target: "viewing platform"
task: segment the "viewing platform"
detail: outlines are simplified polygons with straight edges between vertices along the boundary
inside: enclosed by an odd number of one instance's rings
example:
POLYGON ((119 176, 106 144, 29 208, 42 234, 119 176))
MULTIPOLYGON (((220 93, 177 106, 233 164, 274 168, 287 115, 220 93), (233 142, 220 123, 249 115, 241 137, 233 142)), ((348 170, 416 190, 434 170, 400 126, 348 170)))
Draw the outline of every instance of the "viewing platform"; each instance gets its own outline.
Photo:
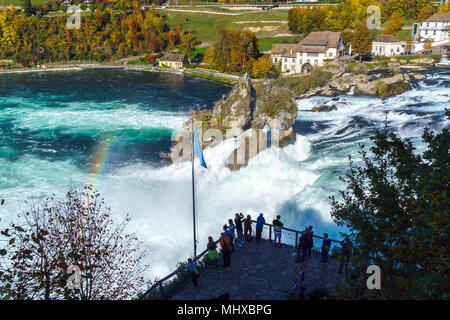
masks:
POLYGON ((334 286, 339 284, 344 276, 338 274, 339 262, 334 258, 329 257, 327 264, 321 262, 321 253, 313 249, 310 258, 306 258, 305 262, 297 263, 294 254, 296 250, 293 246, 285 245, 280 248, 274 246, 273 242, 263 239, 259 244, 254 240, 240 247, 236 247, 236 251, 231 253, 231 267, 222 268, 222 260, 219 256, 219 266, 216 268, 210 265, 199 275, 197 288, 193 287, 192 282, 188 283, 179 293, 171 298, 175 300, 209 300, 228 293, 231 300, 287 300, 290 290, 293 286, 298 272, 297 269, 300 264, 305 272, 303 284, 297 286, 295 293, 297 298, 301 286, 305 286, 305 295, 317 288, 327 288, 332 295, 334 286))
MULTIPOLYGON (((216 241, 219 254, 217 269, 211 262, 205 250, 197 256, 197 267, 199 271, 198 285, 195 289, 187 270, 182 266, 167 276, 156 281, 139 299, 206 300, 226 297, 232 300, 275 300, 298 299, 301 287, 305 288, 305 297, 315 289, 326 289, 330 295, 334 295, 334 287, 340 284, 345 278, 345 272, 339 274, 340 261, 331 255, 334 246, 341 246, 339 241, 331 239, 332 243, 327 262, 323 264, 321 260, 321 249, 323 238, 314 234, 311 257, 306 257, 304 262, 296 262, 297 245, 302 232, 283 227, 282 244, 281 248, 275 246, 273 240, 273 225, 265 223, 260 244, 255 239, 255 221, 252 220, 252 232, 253 240, 247 241, 240 247, 235 243, 235 251, 231 253, 231 267, 222 267, 223 261, 220 252, 220 244, 216 241), (298 272, 298 266, 302 266, 304 273, 304 281, 296 286, 295 290, 291 291, 294 285, 298 272)), ((199 242, 198 249, 206 248, 206 243, 199 242)))

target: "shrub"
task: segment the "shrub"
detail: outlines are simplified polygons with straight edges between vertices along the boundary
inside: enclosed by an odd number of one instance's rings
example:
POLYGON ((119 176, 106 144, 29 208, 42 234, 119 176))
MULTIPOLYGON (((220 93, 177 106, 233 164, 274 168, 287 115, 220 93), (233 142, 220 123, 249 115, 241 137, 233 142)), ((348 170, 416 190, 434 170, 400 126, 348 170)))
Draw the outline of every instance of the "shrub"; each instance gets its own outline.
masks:
POLYGON ((153 66, 156 62, 156 58, 155 55, 148 55, 147 59, 146 60, 148 64, 153 64, 153 66))
POLYGON ((328 300, 333 299, 333 296, 330 294, 328 289, 327 288, 317 287, 319 288, 314 288, 311 292, 307 294, 307 299, 310 300, 328 300))

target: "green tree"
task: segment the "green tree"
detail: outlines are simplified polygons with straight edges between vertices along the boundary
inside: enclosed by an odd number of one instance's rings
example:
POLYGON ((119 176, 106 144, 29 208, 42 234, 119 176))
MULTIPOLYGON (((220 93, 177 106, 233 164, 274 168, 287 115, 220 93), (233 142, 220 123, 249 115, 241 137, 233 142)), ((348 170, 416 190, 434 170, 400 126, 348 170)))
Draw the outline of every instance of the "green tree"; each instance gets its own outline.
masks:
POLYGON ((448 201, 449 197, 450 161, 448 155, 450 143, 450 134, 447 128, 437 135, 425 128, 422 138, 426 145, 425 151, 419 155, 409 139, 403 140, 385 128, 370 139, 375 143, 370 149, 371 155, 361 145, 362 164, 356 164, 350 159, 350 170, 341 180, 347 184, 346 190, 340 191, 341 201, 331 197, 332 205, 331 215, 335 223, 348 228, 355 243, 353 255, 351 259, 353 277, 342 285, 336 292, 339 298, 400 299, 444 299, 450 296, 450 250, 448 244, 448 235, 450 220, 448 201), (381 290, 367 290, 365 281, 367 277, 366 270, 369 265, 378 265, 381 270, 381 290))
POLYGON ((27 15, 25 16, 30 16, 34 14, 35 12, 34 8, 31 2, 31 0, 21 0, 21 4, 25 14, 27 15))
POLYGON ((362 22, 356 29, 353 37, 352 44, 352 50, 356 53, 360 55, 360 61, 362 61, 362 57, 363 55, 367 55, 371 53, 372 36, 372 32, 368 29, 366 24, 362 22))

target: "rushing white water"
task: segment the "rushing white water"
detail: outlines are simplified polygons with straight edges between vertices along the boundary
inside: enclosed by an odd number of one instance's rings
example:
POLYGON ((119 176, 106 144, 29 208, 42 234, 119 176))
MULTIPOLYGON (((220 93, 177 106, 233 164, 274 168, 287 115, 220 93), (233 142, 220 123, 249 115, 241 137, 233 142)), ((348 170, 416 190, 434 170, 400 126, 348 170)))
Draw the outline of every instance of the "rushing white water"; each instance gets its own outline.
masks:
MULTIPOLYGON (((450 74, 441 71, 408 92, 385 100, 366 96, 343 95, 336 97, 313 97, 298 101, 299 112, 296 124, 296 142, 282 149, 270 148, 251 159, 248 166, 232 173, 224 163, 234 146, 232 141, 226 141, 203 152, 209 168, 204 170, 196 161, 196 184, 199 251, 204 250, 208 235, 218 236, 224 223, 238 211, 255 216, 262 211, 269 223, 279 213, 286 227, 300 229, 313 224, 317 235, 327 231, 332 238, 339 238, 339 231, 346 231, 331 222, 329 198, 344 187, 337 178, 348 170, 348 154, 358 159, 358 143, 370 145, 369 137, 387 121, 389 127, 403 137, 410 137, 421 149, 420 136, 425 126, 438 131, 450 124, 443 116, 444 107, 448 107, 450 98, 450 74), (313 106, 336 105, 337 110, 329 112, 310 112, 313 106)), ((121 162, 105 171, 96 185, 113 211, 117 220, 129 212, 133 218, 130 230, 137 230, 149 249, 151 267, 148 276, 163 276, 173 270, 176 263, 192 255, 192 214, 191 163, 179 163, 162 166, 146 161, 133 160, 121 162)), ((61 111, 27 101, 15 102, 24 106, 19 109, 12 108, 1 111, 0 120, 10 118, 15 130, 35 130, 51 136, 56 130, 64 134, 96 136, 102 132, 126 130, 125 137, 119 135, 119 140, 132 139, 134 133, 144 129, 180 129, 187 112, 153 111, 145 110, 139 103, 131 104, 118 101, 86 106, 78 103, 69 104, 61 111)), ((89 181, 89 173, 73 159, 48 158, 32 152, 14 159, 14 149, 0 145, 0 153, 15 160, 0 160, 0 185, 3 189, 0 198, 7 198, 6 213, 0 211, 1 217, 6 221, 12 212, 16 211, 26 197, 47 195, 56 192, 65 192, 69 183, 83 184, 89 181)), ((59 151, 49 142, 47 146, 40 146, 40 151, 50 153, 59 151)), ((140 141, 151 137, 144 134, 140 141)), ((111 151, 112 162, 116 155, 111 151)))

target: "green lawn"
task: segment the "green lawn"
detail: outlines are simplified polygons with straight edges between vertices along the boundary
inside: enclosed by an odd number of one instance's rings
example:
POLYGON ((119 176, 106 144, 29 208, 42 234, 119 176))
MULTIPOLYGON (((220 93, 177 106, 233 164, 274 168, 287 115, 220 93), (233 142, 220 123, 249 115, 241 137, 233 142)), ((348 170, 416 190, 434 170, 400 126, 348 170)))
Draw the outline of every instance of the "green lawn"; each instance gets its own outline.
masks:
POLYGON ((183 23, 183 31, 192 31, 201 42, 214 43, 219 29, 223 28, 227 28, 239 30, 245 29, 253 32, 259 37, 269 37, 278 34, 283 34, 288 33, 288 28, 287 23, 272 22, 270 23, 262 23, 259 21, 287 21, 288 14, 288 10, 271 10, 262 12, 246 13, 238 15, 223 15, 203 13, 183 12, 164 10, 160 10, 161 14, 166 17, 168 23, 171 27, 175 27, 179 23, 183 23), (190 22, 185 22, 187 18, 190 22), (244 23, 235 23, 237 22, 246 22, 244 23))
MULTIPOLYGON (((21 6, 21 0, 0 0, 0 5, 10 6, 8 5, 13 4, 16 6, 21 6)), ((47 2, 51 2, 48 0, 32 0, 32 4, 35 5, 39 5, 47 2)))
MULTIPOLYGON (((396 33, 395 36, 398 40, 403 41, 405 41, 410 34, 411 36, 411 30, 409 29, 403 29, 396 33)), ((378 37, 382 35, 382 33, 380 30, 376 30, 373 32, 373 36, 372 39, 374 40, 378 38, 378 37)))
POLYGON ((260 52, 263 52, 271 50, 272 46, 272 44, 287 43, 292 43, 297 42, 297 43, 301 40, 301 36, 293 36, 289 37, 277 37, 259 38, 258 40, 258 44, 260 52))
POLYGON ((411 36, 412 32, 412 30, 404 29, 405 30, 401 30, 395 34, 396 38, 401 41, 405 41, 408 37, 409 36, 411 36))

